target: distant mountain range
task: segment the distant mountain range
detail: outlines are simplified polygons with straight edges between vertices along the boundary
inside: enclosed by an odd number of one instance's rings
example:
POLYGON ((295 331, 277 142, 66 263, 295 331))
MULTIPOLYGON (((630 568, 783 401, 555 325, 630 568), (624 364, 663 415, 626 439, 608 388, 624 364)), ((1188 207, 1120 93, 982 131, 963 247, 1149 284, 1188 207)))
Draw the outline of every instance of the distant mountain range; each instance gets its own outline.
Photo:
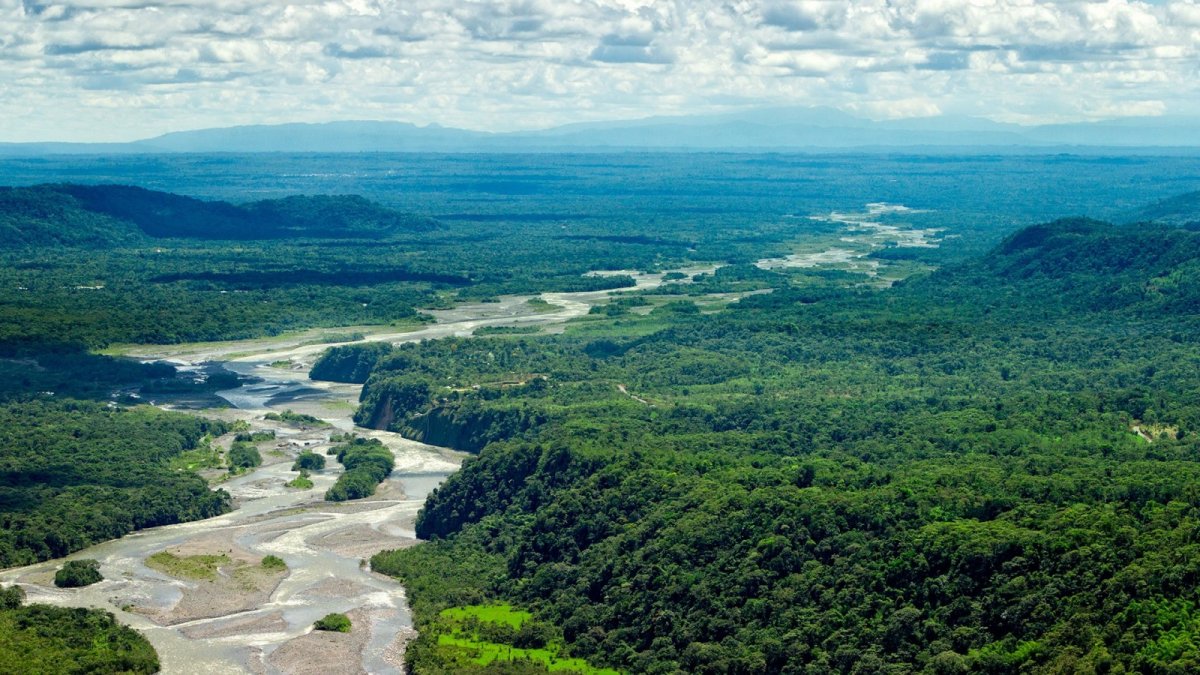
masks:
POLYGON ((1149 148, 1200 148, 1200 118, 1170 116, 1128 118, 1088 123, 1025 126, 963 116, 945 116, 878 121, 857 117, 828 107, 761 109, 730 114, 648 118, 624 121, 575 124, 528 132, 490 133, 430 125, 422 127, 402 122, 366 121, 246 126, 177 132, 131 143, 0 143, 0 155, 19 156, 58 154, 255 152, 563 152, 638 150, 731 151, 763 152, 796 150, 837 151, 898 148, 959 149, 1149 148))

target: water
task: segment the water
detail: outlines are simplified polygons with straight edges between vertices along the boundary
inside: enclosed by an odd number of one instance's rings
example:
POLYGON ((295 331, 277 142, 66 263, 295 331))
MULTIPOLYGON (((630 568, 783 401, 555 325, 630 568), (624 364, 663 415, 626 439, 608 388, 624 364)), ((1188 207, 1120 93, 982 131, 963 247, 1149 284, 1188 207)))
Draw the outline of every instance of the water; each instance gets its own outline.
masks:
MULTIPOLYGON (((220 485, 235 498, 235 511, 212 519, 145 530, 80 551, 69 557, 98 559, 105 581, 82 589, 56 589, 50 581, 61 559, 0 572, 0 582, 22 584, 30 602, 103 608, 143 633, 159 652, 164 674, 334 672, 401 673, 403 644, 415 633, 402 585, 369 569, 366 561, 377 551, 415 545, 414 519, 427 494, 456 470, 465 454, 404 439, 398 434, 355 427, 351 418, 361 386, 311 381, 307 375, 313 360, 331 344, 302 344, 317 332, 292 338, 146 348, 135 355, 142 359, 167 360, 185 368, 219 366, 256 379, 255 384, 217 393, 233 407, 202 414, 249 421, 255 430, 274 430, 277 440, 261 445, 265 465, 220 485), (396 455, 396 468, 371 499, 341 504, 324 503, 321 497, 342 470, 336 461, 312 476, 313 490, 295 490, 284 485, 297 475, 290 470, 293 457, 306 448, 321 453, 331 445, 329 435, 339 429, 382 440, 396 455), (287 575, 257 602, 242 602, 254 593, 232 592, 227 584, 180 580, 148 568, 144 561, 156 552, 179 548, 183 554, 228 552, 256 564, 265 555, 277 555, 288 565, 287 575), (331 612, 349 613, 356 624, 350 635, 312 635, 311 623, 331 612), (314 415, 331 426, 304 430, 262 418, 267 412, 287 409, 314 415), (290 361, 296 368, 271 367, 278 361, 290 361)), ((434 312, 438 323, 411 332, 371 335, 366 339, 401 342, 469 335, 482 326, 554 325, 582 315, 616 291, 542 294, 559 311, 537 314, 524 296, 434 312)), ((633 273, 639 290, 662 284, 662 275, 633 273)), ((714 271, 712 266, 681 271, 691 274, 714 271)))
MULTIPOLYGON (((158 651, 165 673, 282 673, 333 667, 337 672, 402 673, 402 642, 412 634, 412 621, 402 585, 370 571, 365 561, 376 551, 416 544, 414 519, 427 494, 458 468, 463 454, 401 438, 398 434, 354 427, 351 417, 361 387, 308 380, 310 363, 330 344, 306 345, 298 338, 289 341, 263 340, 227 344, 145 348, 139 358, 168 360, 184 368, 217 365, 256 379, 256 383, 219 393, 234 408, 204 414, 249 421, 255 430, 274 430, 277 440, 261 445, 266 465, 220 485, 235 498, 236 510, 217 518, 145 530, 83 550, 70 557, 98 559, 105 581, 83 589, 56 589, 50 581, 61 560, 0 572, 0 581, 22 583, 30 602, 103 608, 146 635, 158 651), (287 489, 292 458, 305 448, 324 453, 332 431, 350 430, 383 441, 396 455, 396 468, 372 499, 333 505, 320 499, 342 469, 335 460, 313 477, 313 490, 287 489), (221 586, 173 578, 146 567, 145 560, 156 552, 182 547, 185 553, 236 551, 254 562, 269 554, 284 559, 289 573, 254 607, 238 606, 238 597, 221 586), (309 637, 312 622, 331 612, 351 613, 357 619, 351 651, 358 663, 330 662, 336 656, 309 637), (333 426, 305 431, 261 418, 265 413, 287 409, 313 414, 333 426), (295 370, 269 366, 282 359, 301 365, 295 370)), ((434 312, 439 322, 413 332, 374 335, 367 339, 397 342, 468 335, 481 326, 556 324, 584 314, 610 292, 544 294, 559 311, 539 314, 527 304, 528 296, 434 312)), ((660 284, 661 275, 637 275, 639 289, 660 284)), ((318 636, 326 639, 352 641, 350 636, 318 636)))

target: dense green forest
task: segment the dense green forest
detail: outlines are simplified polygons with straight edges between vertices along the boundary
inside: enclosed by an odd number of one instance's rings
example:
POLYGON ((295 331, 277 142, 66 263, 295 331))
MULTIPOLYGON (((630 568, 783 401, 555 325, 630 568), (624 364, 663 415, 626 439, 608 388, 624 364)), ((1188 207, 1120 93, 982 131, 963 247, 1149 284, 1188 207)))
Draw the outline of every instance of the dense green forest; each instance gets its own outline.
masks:
POLYGON ((53 607, 45 605, 24 605, 24 592, 17 586, 0 588, 0 673, 113 673, 146 674, 159 672, 158 656, 148 641, 134 630, 118 623, 110 613, 94 609, 53 607))
POLYGON ((423 632, 409 652, 417 673, 460 672, 472 662, 454 642, 442 610, 506 601, 528 609, 564 642, 570 655, 636 673, 854 672, 1191 672, 1200 667, 1196 528, 1200 522, 1200 330, 1195 268, 1200 234, 1164 226, 1119 227, 1088 220, 1064 220, 1021 230, 986 255, 884 291, 816 285, 802 273, 713 315, 592 316, 562 336, 480 338, 329 355, 345 379, 361 379, 365 362, 374 363, 363 394, 363 419, 410 430, 430 415, 488 434, 486 447, 427 499, 416 528, 432 544, 375 556, 373 567, 404 580, 423 632), (496 418, 526 420, 497 428, 496 418))
POLYGON ((325 500, 336 502, 359 499, 373 495, 377 487, 394 469, 394 455, 377 439, 353 438, 331 448, 328 453, 335 456, 345 469, 325 495, 325 500))
POLYGON ((7 248, 53 245, 89 245, 96 246, 129 244, 144 236, 152 238, 175 238, 221 240, 254 240, 288 238, 382 238, 409 231, 424 231, 437 228, 436 220, 406 215, 356 196, 295 196, 236 205, 221 201, 207 201, 133 186, 56 184, 0 189, 0 245, 7 248))
MULTIPOLYGON (((1137 205, 1181 191, 1195 173, 1190 159, 1046 157, 1009 158, 709 156, 690 158, 650 155, 612 164, 583 157, 390 157, 338 159, 349 174, 365 176, 352 184, 323 181, 326 157, 169 158, 151 164, 114 158, 91 168, 87 158, 57 169, 54 161, 26 167, 17 159, 4 164, 13 181, 42 178, 26 186, 0 189, 0 343, 51 343, 101 347, 116 343, 168 343, 260 337, 304 328, 401 324, 427 320, 425 310, 507 294, 616 288, 632 284, 628 277, 581 277, 592 270, 663 270, 697 261, 740 264, 793 252, 795 243, 844 236, 844 224, 810 216, 853 209, 866 198, 916 204, 919 210, 874 215, 877 222, 953 232, 936 247, 881 248, 870 255, 881 261, 939 265, 982 253, 1005 232, 1055 214, 1098 213, 1126 219, 1186 223, 1196 211, 1194 198, 1180 197, 1143 209, 1137 205), (76 175, 89 184, 47 183, 76 175), (249 173, 230 172, 230 162, 245 163, 249 173), (153 191, 113 181, 157 186, 153 191)), ((674 288, 682 294, 716 290, 721 280, 711 280, 706 289, 674 288)))
POLYGON ((236 205, 125 186, 44 185, 26 188, 0 188, 0 258, 4 258, 0 314, 0 344, 59 344, 102 347, 115 342, 156 343, 253 337, 313 326, 396 322, 420 318, 415 306, 439 304, 431 289, 459 287, 470 282, 466 277, 411 269, 376 258, 374 264, 362 264, 358 240, 409 236, 437 229, 434 221, 397 212, 357 197, 293 197, 236 205), (329 255, 313 246, 314 241, 341 242, 343 255, 329 255))
MULTIPOLYGON (((1147 203, 1195 187, 1195 164, 1187 158, 663 156, 344 157, 332 172, 326 156, 4 161, 5 175, 29 187, 0 188, 0 566, 43 560, 142 527, 210 516, 228 509, 228 497, 179 465, 225 425, 148 409, 73 400, 128 401, 117 392, 213 388, 166 367, 101 356, 93 350, 114 345, 251 338, 316 327, 408 326, 431 320, 430 311, 511 294, 628 288, 630 275, 583 276, 593 270, 663 271, 698 264, 727 264, 711 274, 671 274, 662 288, 615 298, 557 337, 498 328, 483 337, 411 345, 339 347, 317 364, 313 378, 366 383, 357 422, 480 453, 428 500, 417 527, 431 544, 376 557, 374 568, 404 578, 423 633, 409 653, 418 672, 458 672, 481 665, 471 650, 516 650, 531 662, 491 666, 514 673, 552 663, 589 673, 608 667, 637 672, 1190 671, 1197 660, 1194 586, 1196 382, 1195 195, 1147 203), (869 265, 762 270, 753 261, 844 246, 849 238, 869 265), (1155 224, 1128 230, 1086 220, 1054 222, 1001 240, 1018 227, 1074 212, 1155 224), (910 246, 866 241, 887 228, 921 229, 933 244, 910 246), (866 199, 908 204, 917 210, 862 212, 866 199)), ((105 672, 86 649, 131 654, 128 671, 153 670, 153 654, 103 613, 5 605, 4 648, 18 654, 35 637, 45 658, 105 672)), ((369 495, 393 463, 385 448, 347 442, 332 500, 369 495)))
MULTIPOLYGON (((165 343, 252 338, 311 327, 405 324, 429 319, 420 309, 446 307, 461 299, 490 299, 501 293, 604 290, 633 284, 627 276, 583 277, 582 273, 631 261, 604 241, 560 239, 559 250, 570 254, 546 260, 539 249, 503 239, 498 232, 476 230, 448 232, 434 219, 402 213, 356 196, 296 196, 237 205, 124 186, 45 185, 23 188, 0 188, 0 344, 99 348, 116 343, 165 343)), ((683 253, 677 246, 636 246, 641 268, 661 264, 663 252, 683 253)))
POLYGON ((171 459, 206 442, 206 437, 228 431, 224 423, 147 407, 124 408, 80 401, 35 400, 0 404, 0 542, 0 568, 60 557, 93 544, 144 528, 215 516, 230 509, 230 497, 222 490, 213 491, 196 474, 173 469, 171 459))

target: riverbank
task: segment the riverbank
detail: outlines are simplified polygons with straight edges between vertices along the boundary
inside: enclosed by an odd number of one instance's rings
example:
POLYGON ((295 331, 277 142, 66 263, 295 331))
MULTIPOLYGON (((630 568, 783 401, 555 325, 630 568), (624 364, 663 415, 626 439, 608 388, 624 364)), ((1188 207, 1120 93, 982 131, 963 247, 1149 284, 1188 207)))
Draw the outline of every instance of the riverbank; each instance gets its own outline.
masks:
MULTIPOLYGON (((253 384, 217 393, 231 408, 195 408, 166 398, 152 403, 201 415, 248 422, 253 430, 274 432, 275 440, 259 447, 271 461, 250 472, 221 483, 237 504, 236 511, 217 518, 143 531, 78 552, 70 557, 98 559, 105 582, 69 591, 53 588, 48 579, 61 560, 0 572, 0 581, 22 583, 31 602, 103 608, 145 634, 160 654, 164 673, 293 673, 299 663, 321 663, 315 652, 338 654, 339 663, 373 673, 400 673, 406 639, 414 634, 403 587, 367 569, 366 560, 379 551, 415 545, 414 520, 428 493, 459 467, 463 454, 401 438, 398 434, 355 427, 352 418, 361 386, 312 381, 307 377, 313 361, 335 343, 313 340, 320 330, 283 337, 225 343, 121 348, 124 355, 147 360, 165 360, 184 368, 220 367, 254 379, 253 384), (312 476, 314 486, 306 491, 288 487, 292 459, 306 449, 322 454, 332 445, 330 434, 352 432, 381 440, 396 456, 396 468, 372 499, 344 504, 328 504, 320 498, 341 471, 336 462, 312 476), (146 559, 164 551, 229 557, 249 564, 271 554, 284 560, 288 568, 275 585, 241 589, 234 584, 204 586, 151 569, 146 559), (312 622, 333 611, 360 617, 342 644, 325 645, 331 638, 310 636, 312 622), (302 429, 264 416, 287 409, 326 421, 327 427, 302 429)), ((542 303, 530 303, 531 296, 516 296, 432 312, 437 323, 399 332, 364 334, 363 340, 398 342, 469 336, 480 328, 514 326, 554 330, 619 293, 657 288, 666 275, 631 273, 637 286, 611 291, 541 294, 542 303)), ((685 278, 717 269, 711 265, 681 270, 685 278)))
MULTIPOLYGON (((122 348, 125 355, 146 360, 166 360, 184 369, 217 366, 254 378, 254 384, 218 393, 232 408, 192 408, 187 401, 151 401, 159 406, 232 421, 243 420, 255 431, 274 432, 275 440, 260 443, 264 466, 221 483, 238 506, 233 512, 213 519, 145 530, 86 549, 69 557, 98 559, 105 581, 83 589, 56 589, 51 580, 60 560, 0 572, 0 581, 22 584, 30 602, 103 608, 145 635, 159 653, 164 673, 261 673, 340 672, 401 673, 405 643, 414 633, 402 586, 369 570, 365 561, 379 551, 414 545, 414 519, 427 494, 457 468, 465 454, 404 439, 396 433, 356 428, 351 418, 361 387, 308 380, 310 363, 333 343, 314 344, 310 333, 229 343, 122 348), (371 499, 339 504, 324 502, 322 496, 342 470, 336 462, 311 476, 315 486, 307 490, 290 489, 292 459, 302 451, 322 453, 331 446, 330 434, 350 431, 381 440, 396 456, 396 468, 371 499), (213 580, 180 578, 147 565, 148 558, 165 551, 178 556, 225 556, 229 563, 216 563, 213 580), (349 634, 312 634, 312 622, 330 612, 348 613, 355 625, 349 634), (329 426, 303 429, 263 416, 287 410, 313 415, 329 426), (285 560, 286 571, 259 579, 245 573, 269 554, 285 560)), ((610 292, 542 295, 557 311, 531 305, 528 296, 506 297, 495 303, 478 303, 435 312, 437 323, 400 332, 383 332, 364 336, 366 340, 406 341, 470 335, 483 326, 546 326, 584 315, 610 292)), ((661 284, 661 275, 639 275, 639 289, 661 284)))

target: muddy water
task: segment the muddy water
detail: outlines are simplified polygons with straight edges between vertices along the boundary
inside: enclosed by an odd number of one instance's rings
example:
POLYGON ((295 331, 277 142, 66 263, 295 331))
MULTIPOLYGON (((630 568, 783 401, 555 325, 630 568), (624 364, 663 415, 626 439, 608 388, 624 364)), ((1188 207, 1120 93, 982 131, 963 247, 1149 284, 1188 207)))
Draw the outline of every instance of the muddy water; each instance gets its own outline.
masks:
MULTIPOLYGON (((257 430, 274 430, 277 440, 260 444, 266 465, 221 484, 234 498, 236 509, 217 518, 142 531, 86 549, 70 557, 98 559, 105 581, 83 589, 56 589, 50 581, 60 560, 0 572, 0 581, 21 583, 31 602, 104 608, 145 634, 159 652, 164 673, 400 673, 404 641, 414 633, 402 586, 369 570, 365 561, 377 551, 416 544, 413 520, 427 493, 458 468, 462 454, 404 439, 397 434, 354 428, 351 418, 361 387, 314 381, 306 377, 312 361, 330 344, 304 345, 300 336, 292 340, 244 341, 230 344, 147 348, 135 355, 148 359, 166 359, 186 368, 216 362, 239 373, 260 378, 259 383, 219 393, 233 408, 201 411, 207 415, 246 420, 257 430), (352 430, 382 440, 396 454, 396 469, 371 500, 331 505, 320 499, 342 469, 335 460, 313 477, 315 487, 305 491, 284 486, 297 474, 290 471, 291 461, 302 449, 326 450, 331 432, 352 430), (271 553, 286 561, 289 573, 254 606, 231 609, 228 587, 173 578, 146 567, 145 559, 158 551, 179 548, 191 552, 233 552, 253 561, 271 553), (327 636, 345 642, 332 647, 309 636, 313 621, 331 612, 351 613, 356 625, 350 636, 327 636), (288 409, 313 415, 329 423, 329 427, 303 430, 263 419, 264 413, 288 409), (269 365, 290 360, 288 369, 269 365)), ((558 311, 537 313, 522 296, 435 312, 437 323, 416 331, 373 335, 369 339, 397 342, 469 335, 481 326, 553 325, 584 314, 611 292, 543 294, 558 311)), ((635 275, 640 289, 661 284, 661 275, 635 275)))

